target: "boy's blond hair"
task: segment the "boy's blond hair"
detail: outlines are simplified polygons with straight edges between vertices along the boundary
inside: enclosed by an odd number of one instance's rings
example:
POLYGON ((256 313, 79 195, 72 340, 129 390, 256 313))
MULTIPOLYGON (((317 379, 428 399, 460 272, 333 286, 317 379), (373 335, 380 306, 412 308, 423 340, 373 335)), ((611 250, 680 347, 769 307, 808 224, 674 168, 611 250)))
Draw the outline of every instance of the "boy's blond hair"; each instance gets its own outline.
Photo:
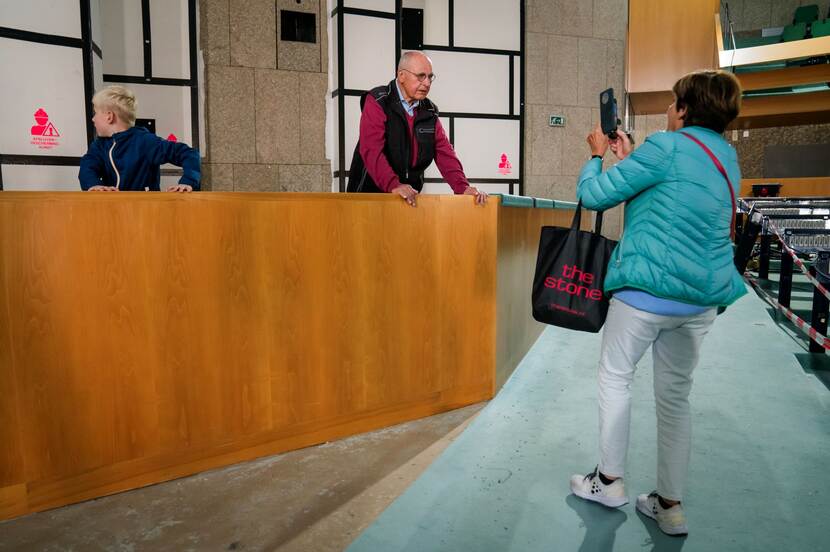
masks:
POLYGON ((135 123, 137 110, 137 101, 134 93, 126 87, 118 85, 111 85, 95 93, 92 100, 94 107, 112 111, 118 116, 118 118, 132 127, 135 123))

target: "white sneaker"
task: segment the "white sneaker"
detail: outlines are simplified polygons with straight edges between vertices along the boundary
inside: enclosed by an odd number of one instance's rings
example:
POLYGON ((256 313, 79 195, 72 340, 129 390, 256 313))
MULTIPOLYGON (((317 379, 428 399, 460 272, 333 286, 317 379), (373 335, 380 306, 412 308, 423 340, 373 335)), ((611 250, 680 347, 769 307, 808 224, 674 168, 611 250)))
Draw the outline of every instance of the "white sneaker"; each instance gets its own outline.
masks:
POLYGON ((654 491, 648 495, 644 494, 638 496, 636 506, 637 510, 643 514, 655 520, 662 531, 668 535, 677 536, 687 535, 688 531, 685 514, 680 504, 677 504, 667 509, 663 508, 659 501, 657 492, 654 491))
POLYGON ((606 485, 600 480, 597 467, 593 472, 585 476, 579 475, 574 475, 571 477, 570 484, 573 494, 584 499, 597 502, 607 507, 616 508, 628 503, 628 499, 625 493, 623 479, 619 478, 613 481, 610 485, 606 485))

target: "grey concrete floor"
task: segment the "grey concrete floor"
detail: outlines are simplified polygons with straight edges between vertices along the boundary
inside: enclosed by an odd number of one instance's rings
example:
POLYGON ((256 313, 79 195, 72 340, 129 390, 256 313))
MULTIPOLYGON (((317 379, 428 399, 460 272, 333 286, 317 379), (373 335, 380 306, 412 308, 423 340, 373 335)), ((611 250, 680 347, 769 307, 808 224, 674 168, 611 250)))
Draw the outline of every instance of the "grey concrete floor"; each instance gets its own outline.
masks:
POLYGON ((0 551, 40 551, 243 550, 323 552, 343 550, 454 440, 483 407, 482 403, 431 417, 313 447, 261 459, 0 523, 0 551))

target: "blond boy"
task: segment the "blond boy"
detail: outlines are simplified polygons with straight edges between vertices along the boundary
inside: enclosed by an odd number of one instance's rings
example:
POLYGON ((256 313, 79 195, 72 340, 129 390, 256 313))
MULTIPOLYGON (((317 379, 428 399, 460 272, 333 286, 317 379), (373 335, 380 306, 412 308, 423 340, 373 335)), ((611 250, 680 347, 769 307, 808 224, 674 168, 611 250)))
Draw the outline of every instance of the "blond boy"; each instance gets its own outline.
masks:
POLYGON ((79 177, 81 189, 91 191, 160 191, 160 165, 170 163, 183 168, 183 174, 177 185, 168 186, 167 191, 178 192, 188 192, 200 189, 200 155, 198 151, 182 143, 162 139, 143 128, 135 127, 137 103, 134 93, 125 87, 113 84, 97 92, 93 98, 94 115, 92 119, 98 137, 91 144, 88 151, 81 159, 79 177))

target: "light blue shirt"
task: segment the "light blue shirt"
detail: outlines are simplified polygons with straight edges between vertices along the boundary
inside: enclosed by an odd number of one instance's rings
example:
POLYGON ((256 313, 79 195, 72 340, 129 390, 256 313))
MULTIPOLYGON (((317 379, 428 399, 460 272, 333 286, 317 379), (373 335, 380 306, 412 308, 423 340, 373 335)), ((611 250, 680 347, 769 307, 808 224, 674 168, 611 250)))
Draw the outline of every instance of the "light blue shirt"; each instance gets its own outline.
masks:
POLYGON ((415 108, 419 105, 420 101, 417 100, 411 103, 411 104, 404 99, 404 96, 396 79, 395 83, 400 98, 401 104, 403 108, 410 117, 414 116, 414 112, 415 108))
POLYGON ((629 288, 624 288, 614 293, 613 296, 626 304, 637 309, 654 314, 666 316, 694 316, 705 312, 712 307, 700 306, 658 297, 637 289, 629 288))

